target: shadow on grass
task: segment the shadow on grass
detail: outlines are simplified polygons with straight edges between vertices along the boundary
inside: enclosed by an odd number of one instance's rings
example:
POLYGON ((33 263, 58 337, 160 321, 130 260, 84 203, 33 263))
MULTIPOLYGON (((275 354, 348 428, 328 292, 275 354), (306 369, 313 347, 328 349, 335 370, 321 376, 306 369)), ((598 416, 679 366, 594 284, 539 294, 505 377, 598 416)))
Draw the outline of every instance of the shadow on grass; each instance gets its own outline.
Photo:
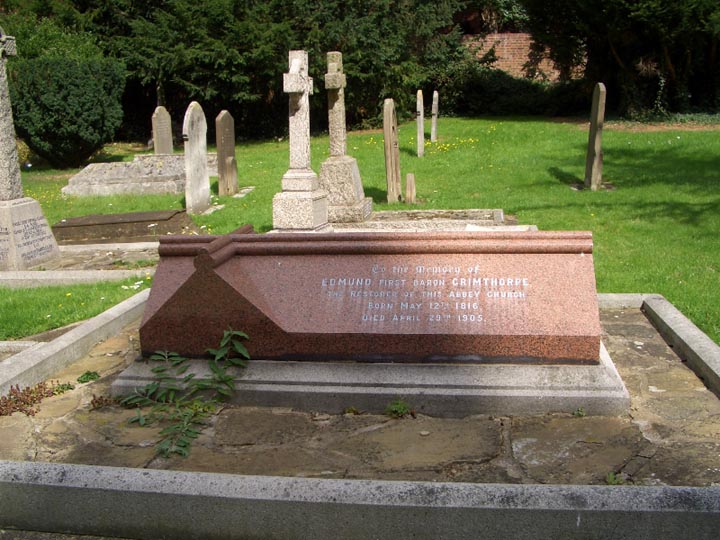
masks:
POLYGON ((365 197, 370 197, 373 199, 373 203, 378 204, 382 204, 387 203, 387 191, 383 190, 373 187, 364 187, 365 197))
POLYGON ((564 171, 556 167, 551 167, 547 170, 552 176, 562 183, 568 185, 579 184, 583 184, 583 179, 570 173, 564 171))

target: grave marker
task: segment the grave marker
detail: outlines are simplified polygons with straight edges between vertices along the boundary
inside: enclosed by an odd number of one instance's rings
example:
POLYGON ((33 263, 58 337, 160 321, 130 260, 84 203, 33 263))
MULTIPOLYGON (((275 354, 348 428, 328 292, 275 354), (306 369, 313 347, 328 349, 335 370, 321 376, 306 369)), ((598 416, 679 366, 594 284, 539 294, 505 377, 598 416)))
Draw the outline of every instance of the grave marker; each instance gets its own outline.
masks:
POLYGON ((238 190, 238 177, 236 160, 235 155, 235 126, 233 116, 226 110, 222 110, 216 118, 216 139, 218 159, 218 191, 220 196, 234 195, 238 190))
POLYGON ((600 351, 600 326, 592 254, 592 235, 585 232, 540 232, 384 233, 285 234, 161 239, 161 258, 140 331, 142 351, 147 354, 160 349, 191 356, 206 356, 206 349, 219 342, 225 328, 241 329, 249 335, 248 350, 254 359, 402 362, 508 362, 520 364, 598 364, 600 351))
POLYGON ((424 157, 424 107, 422 90, 418 90, 416 100, 416 111, 417 133, 417 157, 424 157))
POLYGON ((189 214, 199 214, 209 209, 211 205, 209 174, 207 168, 207 124, 203 110, 199 103, 193 101, 186 111, 183 126, 183 132, 186 178, 185 189, 186 209, 189 214))
POLYGON ((416 196, 415 175, 412 173, 408 173, 406 176, 406 202, 409 204, 415 204, 416 200, 416 196))
POLYGON ((155 154, 173 154, 173 143, 171 119, 170 115, 164 106, 157 106, 152 116, 153 145, 155 154))
POLYGON ((433 93, 431 126, 431 142, 437 142, 437 123, 439 108, 439 95, 437 91, 434 91, 433 93))
POLYGON ((59 256, 59 248, 38 202, 30 197, 24 197, 20 175, 13 118, 6 73, 6 56, 16 56, 15 37, 6 35, 0 27, 0 270, 22 270, 46 262, 59 256))
POLYGON ((319 179, 320 187, 328 193, 328 203, 329 221, 333 223, 362 222, 372 213, 372 199, 365 196, 357 163, 354 157, 346 155, 346 121, 344 97, 344 89, 346 85, 346 77, 343 71, 341 52, 328 52, 327 57, 328 71, 325 76, 325 85, 328 96, 329 137, 330 157, 322 163, 319 179))
POLYGON ((401 183, 399 153, 399 146, 397 118, 393 99, 388 98, 384 100, 383 119, 384 151, 385 160, 387 191, 387 198, 389 203, 396 203, 401 201, 401 183))
POLYGON ((289 156, 290 166, 282 179, 282 192, 275 195, 273 199, 273 225, 275 229, 290 231, 316 231, 328 226, 328 194, 319 188, 319 179, 311 167, 309 97, 313 90, 313 80, 308 75, 308 58, 306 50, 289 51, 289 71, 283 75, 283 91, 289 94, 289 156))
POLYGON ((604 122, 606 93, 606 89, 604 83, 597 83, 593 93, 587 155, 586 160, 586 166, 584 183, 586 188, 596 191, 602 187, 602 169, 603 163, 602 140, 602 131, 604 122))

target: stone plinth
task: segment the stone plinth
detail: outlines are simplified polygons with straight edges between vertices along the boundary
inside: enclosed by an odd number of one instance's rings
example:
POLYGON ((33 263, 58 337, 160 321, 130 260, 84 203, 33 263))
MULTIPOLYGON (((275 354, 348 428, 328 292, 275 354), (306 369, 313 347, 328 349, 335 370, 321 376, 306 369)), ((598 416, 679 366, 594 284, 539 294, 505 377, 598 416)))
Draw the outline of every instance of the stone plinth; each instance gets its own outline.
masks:
POLYGON ((356 159, 350 156, 332 156, 321 164, 320 177, 320 185, 328 193, 329 215, 329 221, 333 223, 357 222, 366 220, 372 212, 372 199, 364 196, 364 191, 356 159))
POLYGON ((328 211, 327 196, 325 192, 318 190, 314 191, 286 191, 276 194, 273 199, 273 225, 276 230, 320 230, 327 227, 328 217, 328 211))
POLYGON ((23 270, 46 262, 59 256, 59 249, 46 219, 38 202, 31 198, 26 197, 7 201, 0 201, 0 270, 23 270))
POLYGON ((598 364, 600 345, 600 331, 590 233, 367 233, 240 235, 214 237, 161 239, 160 261, 140 331, 142 351, 171 350, 190 356, 204 356, 207 348, 215 346, 228 326, 249 334, 248 348, 253 358, 285 360, 339 360, 381 362, 437 362, 598 364))

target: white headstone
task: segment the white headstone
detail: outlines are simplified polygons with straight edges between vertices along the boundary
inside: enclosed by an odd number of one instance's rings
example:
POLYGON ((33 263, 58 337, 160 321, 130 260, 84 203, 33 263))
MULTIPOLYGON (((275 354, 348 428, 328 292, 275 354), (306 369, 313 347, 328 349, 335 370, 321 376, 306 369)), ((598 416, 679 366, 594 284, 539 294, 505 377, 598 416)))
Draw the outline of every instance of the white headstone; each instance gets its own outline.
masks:
POLYGON ((7 81, 5 58, 16 54, 15 39, 8 35, 0 28, 0 270, 23 270, 43 263, 58 257, 60 253, 55 239, 38 202, 30 197, 23 197, 23 193, 18 160, 14 125, 7 81))
POLYGON ((439 95, 437 91, 433 91, 433 97, 431 115, 432 113, 431 122, 431 142, 437 142, 437 123, 439 108, 439 95))
POLYGON ((153 144, 155 154, 173 154, 173 144, 171 118, 167 110, 162 106, 157 106, 152 116, 153 144))
POLYGON ((207 167, 207 128, 206 119, 202 108, 199 103, 193 101, 185 112, 183 127, 183 134, 185 158, 186 181, 185 188, 186 210, 188 214, 201 214, 211 206, 210 185, 207 167))
POLYGON ((418 157, 424 157, 424 106, 422 90, 417 90, 416 107, 417 135, 417 153, 418 157))
POLYGON ((313 81, 308 74, 308 58, 306 50, 289 51, 289 71, 283 75, 283 91, 289 94, 289 155, 290 167, 282 179, 282 192, 276 194, 273 200, 273 225, 275 229, 289 231, 312 231, 326 228, 328 221, 328 202, 327 193, 319 188, 318 175, 311 169, 309 96, 313 91, 313 81))

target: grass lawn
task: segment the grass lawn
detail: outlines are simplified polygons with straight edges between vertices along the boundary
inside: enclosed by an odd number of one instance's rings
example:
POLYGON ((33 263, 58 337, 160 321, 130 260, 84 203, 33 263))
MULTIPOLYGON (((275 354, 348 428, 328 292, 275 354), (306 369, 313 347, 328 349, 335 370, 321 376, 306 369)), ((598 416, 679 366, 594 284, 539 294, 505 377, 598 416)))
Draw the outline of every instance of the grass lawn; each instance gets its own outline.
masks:
MULTIPOLYGON (((594 233, 596 274, 599 292, 650 292, 663 294, 708 334, 720 342, 720 130, 683 123, 673 126, 643 126, 621 123, 607 123, 603 136, 604 164, 603 178, 616 188, 608 192, 573 191, 569 185, 583 181, 587 135, 587 124, 518 117, 473 119, 440 118, 437 144, 426 143, 425 158, 415 158, 415 123, 400 126, 400 157, 402 174, 415 173, 419 203, 413 208, 503 208, 507 214, 517 214, 520 223, 535 224, 542 230, 590 230, 594 233)), ((221 198, 224 210, 195 219, 213 233, 222 234, 248 222, 261 232, 272 228, 272 196, 280 190, 281 178, 288 165, 287 139, 237 145, 240 185, 254 185, 257 189, 243 199, 221 198)), ((60 190, 69 175, 66 171, 23 171, 25 194, 39 200, 50 222, 86 214, 182 208, 181 196, 124 196, 82 199, 61 197, 60 190)), ((376 210, 391 209, 384 201, 386 195, 382 132, 349 133, 347 152, 357 158, 367 196, 374 198, 376 210)), ((312 138, 313 168, 317 171, 329 153, 327 136, 312 138)), ((9 309, 3 300, 0 304, 4 315, 9 309)))

